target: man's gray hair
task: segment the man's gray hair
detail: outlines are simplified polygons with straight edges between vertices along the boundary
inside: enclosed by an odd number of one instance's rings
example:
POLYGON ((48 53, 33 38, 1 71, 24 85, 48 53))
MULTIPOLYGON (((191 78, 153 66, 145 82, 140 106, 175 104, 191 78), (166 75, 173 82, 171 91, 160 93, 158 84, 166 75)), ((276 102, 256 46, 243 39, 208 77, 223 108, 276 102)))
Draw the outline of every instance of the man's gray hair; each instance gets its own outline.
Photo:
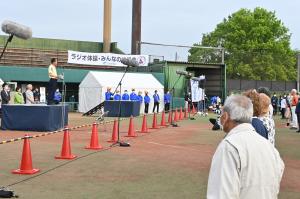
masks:
POLYGON ((244 96, 238 95, 232 95, 226 99, 223 109, 223 111, 228 113, 230 117, 230 119, 238 123, 251 123, 253 115, 253 105, 250 99, 244 96))

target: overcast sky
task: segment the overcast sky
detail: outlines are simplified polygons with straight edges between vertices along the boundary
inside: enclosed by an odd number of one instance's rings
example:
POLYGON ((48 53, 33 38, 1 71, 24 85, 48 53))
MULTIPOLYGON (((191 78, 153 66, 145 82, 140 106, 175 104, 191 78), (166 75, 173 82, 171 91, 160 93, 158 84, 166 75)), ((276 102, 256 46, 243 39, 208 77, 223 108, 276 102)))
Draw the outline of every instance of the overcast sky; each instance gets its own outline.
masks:
MULTIPOLYGON (((217 24, 221 22, 223 18, 242 8, 248 8, 252 9, 258 6, 269 10, 276 11, 277 17, 282 20, 286 27, 288 27, 292 36, 291 42, 292 48, 300 49, 300 28, 299 24, 300 14, 299 10, 300 6, 300 1, 294 0, 207 0, 143 0, 142 21, 142 41, 172 44, 191 45, 196 42, 199 42, 203 33, 207 33, 213 30, 217 24)), ((67 39, 71 40, 102 41, 103 19, 103 0, 1 0, 1 4, 0 21, 9 19, 28 26, 32 28, 34 37, 67 39)), ((130 53, 131 27, 131 14, 132 0, 113 0, 112 40, 118 43, 119 48, 126 53, 130 53)), ((153 54, 171 50, 166 48, 156 51, 148 46, 143 46, 143 52, 153 54)))

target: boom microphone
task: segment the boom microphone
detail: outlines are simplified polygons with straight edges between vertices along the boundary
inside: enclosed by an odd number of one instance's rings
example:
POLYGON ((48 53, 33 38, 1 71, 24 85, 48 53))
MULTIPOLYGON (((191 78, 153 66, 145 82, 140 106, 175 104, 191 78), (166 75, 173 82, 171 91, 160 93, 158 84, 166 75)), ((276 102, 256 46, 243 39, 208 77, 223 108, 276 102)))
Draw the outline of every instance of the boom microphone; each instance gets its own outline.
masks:
POLYGON ((192 74, 187 72, 188 71, 182 71, 178 70, 177 69, 176 74, 185 76, 185 77, 189 78, 193 75, 192 74))
POLYGON ((135 60, 127 58, 126 59, 125 57, 121 59, 121 63, 129 67, 138 67, 139 65, 139 63, 135 60))
POLYGON ((15 36, 22 39, 26 40, 31 38, 32 36, 32 32, 31 28, 28 27, 8 20, 5 20, 2 24, 2 31, 10 35, 15 36))
POLYGON ((198 77, 192 77, 191 79, 195 81, 200 81, 198 82, 205 80, 205 76, 203 75, 202 75, 198 77))

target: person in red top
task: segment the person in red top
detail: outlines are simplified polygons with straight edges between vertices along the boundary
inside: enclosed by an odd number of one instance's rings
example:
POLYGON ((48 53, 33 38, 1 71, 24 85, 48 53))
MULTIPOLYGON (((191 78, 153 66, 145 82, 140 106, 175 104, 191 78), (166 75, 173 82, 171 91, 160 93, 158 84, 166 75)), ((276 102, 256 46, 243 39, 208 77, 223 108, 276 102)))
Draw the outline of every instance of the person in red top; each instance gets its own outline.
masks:
POLYGON ((291 92, 292 99, 291 100, 291 107, 292 119, 292 123, 291 121, 292 126, 291 129, 297 129, 297 116, 295 110, 296 112, 296 105, 298 104, 298 100, 299 96, 297 95, 297 91, 296 89, 292 89, 291 92))

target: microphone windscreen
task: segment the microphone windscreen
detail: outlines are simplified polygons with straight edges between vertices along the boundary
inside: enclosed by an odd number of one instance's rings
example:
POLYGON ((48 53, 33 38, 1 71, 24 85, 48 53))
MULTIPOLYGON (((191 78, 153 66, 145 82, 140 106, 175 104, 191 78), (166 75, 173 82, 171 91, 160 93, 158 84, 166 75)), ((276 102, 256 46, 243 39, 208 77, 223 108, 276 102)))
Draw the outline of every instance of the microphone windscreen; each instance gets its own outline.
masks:
POLYGON ((121 59, 121 63, 127 66, 136 67, 140 66, 139 65, 137 61, 132 59, 129 59, 124 57, 124 58, 121 59))
POLYGON ((2 24, 2 31, 8 34, 13 35, 19 38, 24 39, 26 40, 31 38, 32 36, 32 32, 31 28, 28 27, 8 20, 5 20, 2 24))

